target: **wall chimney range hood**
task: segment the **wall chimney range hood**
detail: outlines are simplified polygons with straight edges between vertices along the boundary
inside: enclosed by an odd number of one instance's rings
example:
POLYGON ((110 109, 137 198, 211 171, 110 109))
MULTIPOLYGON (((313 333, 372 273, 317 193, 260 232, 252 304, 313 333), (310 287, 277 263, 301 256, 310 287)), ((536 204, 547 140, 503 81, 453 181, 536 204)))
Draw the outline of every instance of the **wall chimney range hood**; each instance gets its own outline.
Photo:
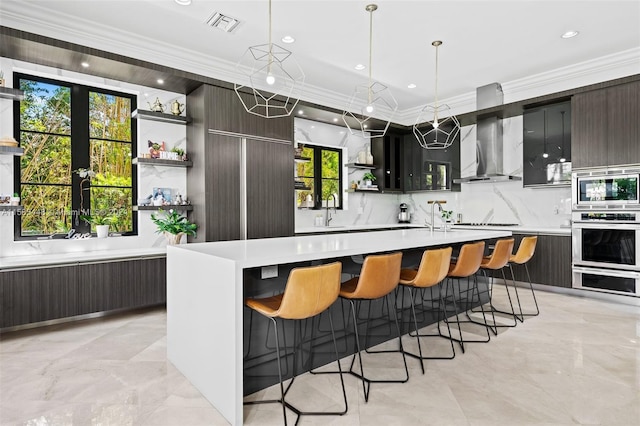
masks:
MULTIPOLYGON (((473 183, 515 181, 521 180, 519 176, 505 175, 503 172, 503 137, 502 120, 495 116, 491 116, 477 119, 476 163, 477 165, 476 175, 455 179, 453 183, 473 183)), ((477 110, 489 108, 503 104, 503 92, 500 83, 493 83, 488 85, 480 87, 476 89, 476 104, 477 110)))

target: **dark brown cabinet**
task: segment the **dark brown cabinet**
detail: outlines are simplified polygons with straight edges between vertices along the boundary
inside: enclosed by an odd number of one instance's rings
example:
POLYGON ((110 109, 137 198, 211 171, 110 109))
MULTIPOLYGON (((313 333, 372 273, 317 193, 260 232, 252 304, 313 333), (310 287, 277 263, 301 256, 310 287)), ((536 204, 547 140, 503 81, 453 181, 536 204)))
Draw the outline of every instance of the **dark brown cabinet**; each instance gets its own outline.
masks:
POLYGON ((133 259, 104 262, 84 263, 19 270, 10 270, 0 271, 0 284, 1 328, 9 327, 58 319, 99 312, 156 305, 166 303, 166 260, 163 258, 133 259))
POLYGON ((451 146, 445 149, 423 149, 413 134, 406 134, 404 138, 403 192, 429 191, 460 190, 460 184, 454 184, 452 180, 460 178, 460 141, 458 137, 451 146))
POLYGON ((293 117, 266 119, 247 113, 233 90, 204 85, 187 96, 188 115, 192 117, 192 123, 187 126, 187 141, 193 165, 187 172, 187 183, 194 212, 191 218, 199 226, 197 238, 189 238, 194 242, 235 240, 245 238, 259 238, 292 236, 294 232, 294 184, 293 117))
MULTIPOLYGON (((531 277, 533 283, 553 286, 570 288, 572 286, 571 255, 571 235, 538 235, 538 239, 534 256, 527 264, 531 277)), ((516 280, 526 282, 527 280, 526 272, 523 266, 515 265, 513 267, 516 280)), ((515 247, 519 247, 520 242, 524 235, 514 233, 515 247)))
POLYGON ((634 82, 602 89, 574 95, 572 99, 572 169, 613 166, 640 163, 640 147, 638 143, 640 115, 639 99, 640 95, 640 82, 634 82))

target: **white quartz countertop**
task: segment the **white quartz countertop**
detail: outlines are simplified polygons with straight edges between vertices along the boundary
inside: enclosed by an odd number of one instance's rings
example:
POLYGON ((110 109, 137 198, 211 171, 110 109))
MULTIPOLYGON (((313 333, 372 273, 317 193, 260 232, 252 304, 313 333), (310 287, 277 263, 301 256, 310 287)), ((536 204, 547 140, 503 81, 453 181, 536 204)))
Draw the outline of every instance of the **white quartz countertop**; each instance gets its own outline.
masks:
POLYGON ((467 225, 454 225, 454 229, 471 229, 494 230, 508 230, 518 234, 526 233, 537 234, 564 235, 571 236, 571 227, 555 227, 533 226, 520 225, 516 226, 499 226, 481 225, 479 226, 475 225, 471 226, 467 225))
POLYGON ((395 224, 376 224, 354 225, 337 225, 323 226, 301 227, 295 229, 295 234, 325 233, 332 232, 364 231, 373 230, 387 230, 411 228, 425 228, 421 225, 408 223, 397 223, 395 224))
POLYGON ((14 269, 45 266, 93 262, 137 258, 165 256, 167 250, 163 247, 157 248, 145 248, 95 251, 90 251, 54 254, 41 254, 18 256, 0 257, 0 270, 5 269, 14 269))
POLYGON ((425 228, 394 230, 374 232, 338 233, 278 238, 202 243, 173 246, 167 248, 168 257, 175 250, 191 251, 233 261, 237 267, 244 268, 283 264, 304 261, 333 258, 369 253, 384 252, 414 248, 455 244, 463 242, 507 237, 512 234, 507 230, 482 230, 476 229, 464 230, 438 231, 432 232, 425 228))
MULTIPOLYGON (((398 229, 413 228, 426 228, 422 225, 409 223, 398 224, 379 224, 357 225, 334 225, 327 227, 323 226, 315 227, 302 227, 295 230, 296 235, 316 233, 325 233, 367 231, 384 230, 398 228, 398 229)), ((523 233, 561 235, 571 235, 571 227, 554 227, 542 226, 520 225, 511 226, 469 225, 454 225, 454 229, 479 230, 505 230, 517 233, 523 233)))

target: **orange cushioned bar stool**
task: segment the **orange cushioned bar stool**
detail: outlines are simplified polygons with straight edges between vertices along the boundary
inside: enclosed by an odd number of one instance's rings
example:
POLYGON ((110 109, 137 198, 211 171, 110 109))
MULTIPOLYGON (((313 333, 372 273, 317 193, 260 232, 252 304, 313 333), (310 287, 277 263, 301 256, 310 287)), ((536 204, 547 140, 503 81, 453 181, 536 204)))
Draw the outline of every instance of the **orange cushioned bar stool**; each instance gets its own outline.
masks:
POLYGON ((527 264, 531 259, 535 253, 537 242, 537 236, 527 236, 522 238, 521 242, 515 255, 511 255, 509 261, 509 266, 513 275, 513 270, 512 265, 524 265, 530 289, 535 307, 535 312, 523 313, 519 296, 518 298, 517 287, 516 292, 520 313, 519 321, 523 321, 525 316, 535 316, 539 315, 539 309, 536 297, 533 288, 532 283, 527 264))
MULTIPOLYGON (((453 278, 459 283, 457 287, 459 299, 462 302, 462 292, 472 292, 471 300, 476 293, 480 299, 478 290, 476 274, 480 267, 484 254, 485 243, 481 240, 480 242, 464 244, 461 248, 456 261, 451 263, 447 276, 447 296, 451 285, 452 293, 452 299, 455 311, 455 321, 458 327, 459 338, 456 338, 451 335, 448 336, 442 335, 458 342, 463 352, 465 352, 464 343, 480 342, 485 343, 490 340, 489 330, 485 320, 485 326, 487 334, 487 339, 464 339, 463 333, 460 323, 472 321, 460 321, 456 299, 456 290, 453 286, 453 278), (462 278, 467 278, 467 286, 465 290, 462 290, 460 282, 462 278), (474 283, 469 284, 472 278, 474 283)), ((466 301, 470 300, 467 296, 466 301)))
MULTIPOLYGON (((401 336, 396 313, 394 317, 399 343, 399 350, 388 351, 384 350, 368 350, 367 353, 382 353, 397 352, 401 353, 404 364, 405 378, 395 380, 373 379, 365 377, 361 351, 360 337, 358 331, 358 325, 355 302, 369 301, 384 298, 390 316, 392 310, 389 301, 388 296, 393 293, 399 284, 402 256, 402 252, 382 255, 370 255, 365 258, 359 277, 352 278, 341 285, 339 296, 349 301, 351 315, 354 325, 356 352, 353 356, 348 372, 361 379, 365 400, 368 401, 371 383, 404 383, 409 379, 406 358, 402 346, 401 336), (354 371, 354 364, 357 355, 359 362, 359 372, 354 371)), ((367 317, 367 327, 369 322, 367 317)))
POLYGON ((486 256, 482 260, 480 267, 486 278, 486 271, 492 271, 492 276, 487 285, 487 291, 489 295, 489 310, 481 308, 483 313, 488 312, 492 314, 492 323, 490 327, 497 336, 497 327, 515 327, 517 323, 516 317, 504 270, 508 263, 513 250, 514 242, 514 238, 501 239, 497 241, 490 256, 486 256), (498 310, 494 305, 493 294, 494 276, 496 271, 501 272, 511 311, 498 310), (513 324, 500 324, 496 323, 495 314, 497 312, 513 317, 513 324))
MULTIPOLYGON (((423 356, 420 340, 421 337, 436 336, 440 337, 440 333, 436 334, 420 334, 418 330, 418 324, 415 309, 415 298, 419 291, 428 288, 432 291, 431 301, 433 298, 433 288, 442 282, 448 273, 450 265, 452 248, 450 247, 440 249, 424 251, 420 264, 418 269, 402 269, 401 271, 399 284, 403 291, 402 302, 402 311, 404 311, 404 289, 406 288, 409 293, 410 307, 418 349, 418 355, 405 350, 406 354, 411 356, 420 360, 422 371, 424 375, 424 359, 451 359, 455 357, 455 352, 453 340, 450 340, 452 352, 450 356, 423 356)), ((441 287, 438 287, 439 293, 438 314, 437 321, 440 322, 440 315, 442 312, 442 318, 446 324, 449 331, 449 335, 451 335, 446 308, 442 294, 441 287)))
POLYGON ((340 376, 344 402, 344 410, 336 412, 306 412, 298 409, 284 399, 290 389, 297 375, 296 366, 296 354, 294 353, 294 367, 293 376, 285 390, 282 377, 281 358, 277 324, 275 319, 288 320, 303 320, 314 317, 327 309, 337 300, 340 289, 341 273, 341 262, 336 262, 324 265, 291 269, 285 288, 284 293, 269 297, 258 299, 245 299, 246 306, 272 320, 276 344, 276 351, 281 398, 279 400, 249 401, 244 404, 278 403, 282 404, 284 422, 287 426, 286 408, 292 410, 297 416, 296 425, 301 415, 344 415, 347 411, 347 398, 340 364, 331 315, 328 316, 333 343, 340 376))

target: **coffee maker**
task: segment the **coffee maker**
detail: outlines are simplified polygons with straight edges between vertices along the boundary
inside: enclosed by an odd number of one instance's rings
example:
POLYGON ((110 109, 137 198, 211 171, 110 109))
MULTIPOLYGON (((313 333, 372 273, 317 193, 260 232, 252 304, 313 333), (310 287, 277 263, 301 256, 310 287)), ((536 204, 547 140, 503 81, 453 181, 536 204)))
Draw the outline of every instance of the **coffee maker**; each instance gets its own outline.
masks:
POLYGON ((409 207, 406 203, 401 203, 399 207, 400 208, 400 212, 398 216, 398 222, 401 223, 410 223, 411 221, 411 215, 408 211, 409 207))

